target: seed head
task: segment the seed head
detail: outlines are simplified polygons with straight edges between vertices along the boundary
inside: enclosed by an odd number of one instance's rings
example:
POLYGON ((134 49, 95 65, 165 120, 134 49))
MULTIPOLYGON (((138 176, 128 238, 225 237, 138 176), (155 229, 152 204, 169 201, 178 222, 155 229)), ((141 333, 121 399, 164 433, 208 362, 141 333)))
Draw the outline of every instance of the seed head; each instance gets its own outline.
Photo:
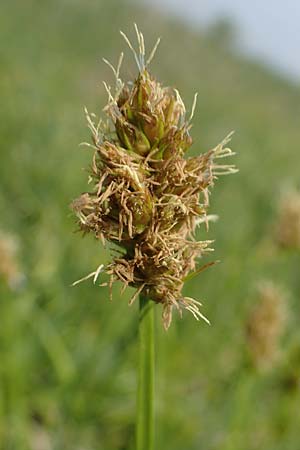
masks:
POLYGON ((279 202, 278 213, 277 221, 275 229, 275 233, 277 242, 283 247, 288 248, 300 249, 300 192, 295 189, 290 188, 282 192, 279 202))
MULTIPOLYGON (((207 214, 209 191, 218 175, 236 172, 234 166, 218 165, 215 160, 234 154, 226 146, 230 139, 231 134, 220 144, 208 152, 195 157, 186 158, 185 154, 192 144, 190 132, 192 118, 196 102, 196 95, 190 116, 187 120, 185 106, 177 90, 163 86, 148 72, 148 65, 153 58, 159 39, 146 62, 143 36, 135 25, 139 48, 136 52, 126 35, 121 33, 134 54, 139 71, 135 81, 124 84, 119 75, 123 54, 121 54, 116 70, 109 62, 105 61, 113 70, 116 81, 115 92, 105 83, 105 87, 108 94, 108 102, 104 110, 109 119, 105 123, 101 118, 96 125, 94 116, 85 111, 92 135, 94 154, 90 171, 91 191, 83 194, 71 204, 81 229, 85 233, 90 232, 103 242, 108 241, 116 243, 123 252, 104 269, 110 276, 110 285, 117 280, 137 289, 130 302, 131 304, 140 292, 163 306, 163 323, 166 330, 171 322, 173 307, 180 312, 185 309, 191 312, 197 320, 204 317, 199 310, 200 303, 188 297, 183 297, 181 291, 186 278, 201 271, 196 266, 196 260, 210 251, 211 241, 196 241, 194 235, 196 226, 209 221, 207 214)), ((96 271, 89 275, 95 277, 96 271)))
POLYGON ((254 366, 261 370, 266 370, 271 368, 276 362, 280 354, 280 340, 284 332, 287 318, 287 296, 283 289, 279 287, 270 281, 264 281, 259 284, 257 289, 258 295, 257 301, 249 315, 246 326, 247 336, 247 342, 250 355, 254 366))
POLYGON ((4 232, 0 231, 0 277, 3 278, 8 285, 12 290, 18 289, 21 285, 24 280, 24 276, 21 271, 19 265, 18 256, 19 244, 17 239, 14 235, 4 232))

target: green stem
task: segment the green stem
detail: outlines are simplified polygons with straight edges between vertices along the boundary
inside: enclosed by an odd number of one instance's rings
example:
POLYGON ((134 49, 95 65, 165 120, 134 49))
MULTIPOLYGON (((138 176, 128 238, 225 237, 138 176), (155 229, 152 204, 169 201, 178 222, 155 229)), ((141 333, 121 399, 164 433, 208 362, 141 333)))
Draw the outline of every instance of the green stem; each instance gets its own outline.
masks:
POLYGON ((153 450, 154 446, 154 314, 153 301, 140 294, 139 325, 139 361, 138 376, 136 434, 136 450, 153 450))

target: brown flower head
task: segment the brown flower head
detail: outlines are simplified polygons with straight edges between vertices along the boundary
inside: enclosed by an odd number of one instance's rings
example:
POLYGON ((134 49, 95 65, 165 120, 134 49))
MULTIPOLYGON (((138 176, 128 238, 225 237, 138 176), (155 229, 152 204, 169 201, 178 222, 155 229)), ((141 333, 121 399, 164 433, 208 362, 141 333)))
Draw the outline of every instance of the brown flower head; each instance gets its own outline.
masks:
POLYGON ((246 332, 248 348, 252 363, 257 368, 261 370, 266 370, 271 368, 277 361, 280 355, 280 340, 284 332, 287 319, 287 295, 283 289, 270 281, 263 281, 257 286, 258 298, 256 303, 250 313, 246 325, 246 332))
POLYGON ((278 211, 275 229, 275 238, 279 245, 285 248, 295 249, 300 250, 300 192, 293 188, 289 188, 282 191, 278 205, 278 211))
POLYGON ((13 235, 9 233, 3 232, 0 229, 0 279, 3 278, 10 288, 14 290, 20 288, 24 280, 24 276, 20 269, 19 264, 18 257, 19 243, 17 238, 13 235))
MULTIPOLYGON (((158 45, 159 39, 146 62, 143 36, 135 25, 139 48, 137 53, 125 34, 121 33, 133 52, 140 72, 134 82, 123 83, 119 76, 122 54, 116 69, 105 60, 112 69, 116 79, 115 93, 104 83, 108 96, 108 104, 103 108, 108 117, 107 123, 101 119, 96 125, 95 118, 86 111, 87 120, 92 133, 94 153, 90 174, 91 191, 83 194, 71 204, 77 216, 79 225, 83 233, 91 232, 104 243, 106 239, 115 243, 122 249, 122 255, 114 259, 104 270, 110 275, 110 285, 117 280, 137 289, 130 302, 131 304, 140 292, 163 306, 163 322, 166 330, 171 322, 173 307, 181 313, 182 308, 189 310, 197 319, 204 318, 199 309, 199 302, 188 297, 184 297, 181 292, 185 279, 201 270, 196 268, 196 259, 211 251, 209 247, 211 241, 196 241, 194 237, 196 226, 209 221, 207 214, 209 189, 218 175, 236 172, 234 166, 216 165, 216 159, 231 155, 231 150, 226 147, 230 136, 213 149, 196 157, 185 158, 185 154, 192 144, 190 129, 196 101, 195 97, 190 118, 186 117, 185 106, 177 90, 163 86, 150 75, 148 67, 158 45)), ((83 279, 93 276, 95 281, 103 268, 101 265, 97 270, 83 279)))

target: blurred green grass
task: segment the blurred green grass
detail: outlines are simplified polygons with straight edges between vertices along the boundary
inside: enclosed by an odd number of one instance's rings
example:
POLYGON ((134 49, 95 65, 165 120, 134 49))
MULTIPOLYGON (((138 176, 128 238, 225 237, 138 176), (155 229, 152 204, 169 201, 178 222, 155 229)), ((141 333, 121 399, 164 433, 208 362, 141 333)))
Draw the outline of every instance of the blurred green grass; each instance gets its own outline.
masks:
MULTIPOLYGON (((188 315, 182 320, 176 317, 169 332, 163 332, 157 307, 157 449, 252 450, 256 449, 293 450, 298 447, 299 391, 283 381, 299 377, 300 347, 297 319, 299 315, 299 253, 269 250, 279 191, 283 184, 299 182, 300 90, 268 69, 234 54, 217 39, 199 33, 143 7, 116 1, 52 0, 9 0, 1 4, 0 25, 0 122, 1 230, 13 233, 20 242, 19 263, 27 279, 20 288, 12 290, 1 279, 0 292, 0 448, 4 450, 105 450, 133 448, 134 421, 137 305, 128 310, 128 294, 120 298, 118 289, 114 289, 113 302, 108 301, 108 290, 86 283, 71 289, 72 282, 109 260, 109 253, 90 237, 82 239, 77 233, 67 204, 87 187, 87 174, 80 169, 89 165, 90 151, 78 147, 78 143, 89 139, 82 106, 99 114, 106 100, 101 80, 113 78, 101 59, 102 55, 114 62, 125 45, 119 34, 119 28, 131 35, 134 21, 138 23, 150 48, 159 34, 163 39, 151 69, 163 83, 176 86, 187 103, 191 105, 194 91, 200 92, 193 128, 194 154, 215 146, 232 129, 236 130, 232 144, 240 174, 218 180, 211 201, 211 212, 220 215, 220 221, 212 225, 208 235, 199 232, 199 237, 216 239, 214 258, 223 261, 185 286, 186 293, 204 301, 203 312, 211 319, 212 327, 197 323, 188 315), (283 363, 267 374, 261 375, 250 368, 245 355, 245 320, 254 295, 253 285, 263 277, 279 281, 289 289, 291 318, 285 339, 283 363)), ((125 49, 124 79, 133 76, 135 69, 130 52, 125 49)))

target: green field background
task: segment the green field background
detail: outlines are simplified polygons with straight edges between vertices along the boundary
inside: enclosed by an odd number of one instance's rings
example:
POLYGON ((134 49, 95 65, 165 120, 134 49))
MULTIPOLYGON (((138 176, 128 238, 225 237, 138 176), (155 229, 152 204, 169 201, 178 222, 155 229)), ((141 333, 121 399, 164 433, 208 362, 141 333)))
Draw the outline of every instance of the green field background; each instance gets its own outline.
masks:
POLYGON ((231 148, 238 153, 233 159, 240 173, 219 179, 212 193, 210 212, 219 215, 219 221, 211 225, 208 233, 198 232, 198 239, 214 239, 215 252, 204 261, 222 261, 185 285, 185 293, 203 302, 202 312, 210 319, 212 326, 197 322, 187 313, 180 319, 175 313, 171 328, 167 333, 162 329, 160 305, 156 307, 156 450, 295 450, 299 449, 300 305, 299 251, 279 248, 274 241, 278 199, 282 186, 299 183, 300 149, 300 89, 261 65, 236 54, 222 33, 222 27, 205 32, 193 30, 151 9, 124 2, 93 0, 3 0, 0 9, 0 231, 12 234, 19 243, 18 263, 24 279, 16 286, 9 286, 4 276, 0 280, 0 450, 134 450, 134 440, 138 305, 127 308, 131 290, 120 296, 120 286, 114 286, 112 303, 107 288, 95 286, 89 281, 72 288, 70 284, 110 260, 110 253, 90 236, 83 238, 78 232, 68 204, 87 188, 87 173, 81 169, 89 165, 91 152, 77 144, 90 139, 82 107, 100 114, 107 99, 101 80, 113 83, 112 73, 100 58, 105 57, 115 64, 121 51, 126 49, 122 77, 127 80, 137 75, 133 59, 119 33, 120 28, 133 38, 133 21, 138 23, 150 49, 159 35, 162 41, 152 65, 152 72, 163 84, 177 87, 189 109, 195 92, 199 92, 192 133, 194 141, 191 154, 199 154, 217 145, 231 130, 235 130, 231 148), (259 371, 252 365, 246 338, 246 324, 252 304, 256 301, 256 283, 265 278, 279 284, 288 292, 287 308, 289 318, 281 342, 281 359, 267 371, 259 371))

